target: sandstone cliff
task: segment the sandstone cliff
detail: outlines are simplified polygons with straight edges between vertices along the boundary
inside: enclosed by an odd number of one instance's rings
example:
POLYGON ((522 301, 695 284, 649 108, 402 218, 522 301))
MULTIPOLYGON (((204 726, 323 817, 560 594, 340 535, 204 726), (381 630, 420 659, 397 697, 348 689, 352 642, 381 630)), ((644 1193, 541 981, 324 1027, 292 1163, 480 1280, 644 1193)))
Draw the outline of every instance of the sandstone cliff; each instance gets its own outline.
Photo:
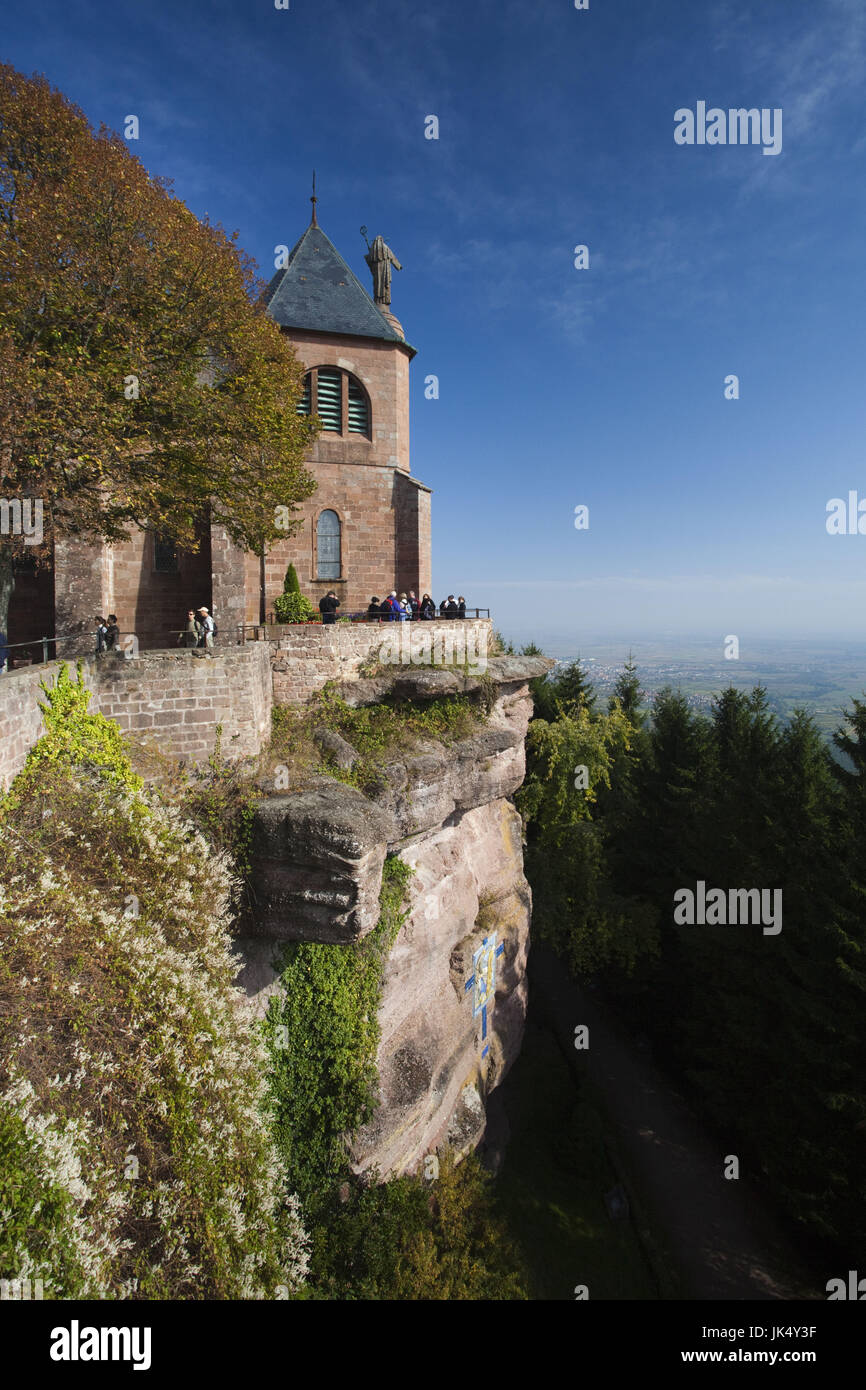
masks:
MULTIPOLYGON (((528 682, 551 665, 545 658, 493 658, 483 679, 446 671, 422 670, 346 684, 340 695, 354 706, 377 702, 390 693, 416 702, 451 694, 473 694, 486 699, 489 714, 478 731, 447 748, 430 741, 387 763, 377 789, 365 795, 354 786, 322 777, 305 790, 261 800, 254 835, 255 916, 239 946, 245 963, 240 980, 256 1013, 263 1013, 275 985, 274 951, 280 941, 350 942, 372 930, 378 918, 379 888, 385 854, 397 854, 414 871, 409 886, 409 915, 386 962, 380 1012, 379 1074, 381 1103, 372 1123, 357 1135, 352 1158, 358 1171, 376 1167, 382 1175, 413 1170, 445 1139, 463 1152, 478 1143, 485 1129, 485 1102, 519 1052, 526 1009, 525 971, 532 899, 523 871, 521 819, 510 800, 524 777, 524 738, 532 707, 528 682)), ((330 751, 349 765, 353 750, 339 738, 330 751)))

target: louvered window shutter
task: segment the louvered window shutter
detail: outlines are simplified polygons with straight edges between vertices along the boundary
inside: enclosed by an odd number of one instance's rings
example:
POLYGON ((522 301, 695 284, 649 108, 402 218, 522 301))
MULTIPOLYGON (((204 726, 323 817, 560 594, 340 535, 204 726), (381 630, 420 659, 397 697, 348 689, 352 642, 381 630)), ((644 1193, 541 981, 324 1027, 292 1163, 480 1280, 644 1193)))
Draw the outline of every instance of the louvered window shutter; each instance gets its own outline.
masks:
POLYGON ((338 370, 327 368, 319 368, 317 374, 317 412, 324 431, 342 433, 342 373, 338 370))
POLYGON ((349 432, 365 435, 369 435, 369 421, 366 394, 358 381, 350 376, 348 382, 348 402, 349 432))
POLYGON ((309 415, 311 412, 311 375, 309 372, 305 377, 303 394, 297 406, 297 413, 303 415, 309 415))

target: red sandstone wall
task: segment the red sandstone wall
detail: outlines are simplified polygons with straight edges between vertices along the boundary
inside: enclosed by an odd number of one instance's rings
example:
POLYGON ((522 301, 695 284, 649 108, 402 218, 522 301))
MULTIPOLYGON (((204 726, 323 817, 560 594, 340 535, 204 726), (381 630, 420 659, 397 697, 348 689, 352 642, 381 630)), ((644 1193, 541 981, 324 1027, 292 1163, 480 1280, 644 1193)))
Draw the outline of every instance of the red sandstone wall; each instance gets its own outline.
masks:
POLYGON ((368 440, 358 435, 337 436, 323 431, 313 448, 311 458, 313 463, 358 463, 410 470, 409 413, 409 350, 404 345, 363 338, 329 338, 315 333, 292 330, 286 334, 294 347, 298 358, 306 369, 328 365, 338 367, 353 374, 363 383, 370 399, 372 422, 372 438, 368 440))
MULTIPOLYGON (((289 562, 295 563, 302 589, 315 604, 331 587, 338 594, 343 612, 364 611, 374 594, 381 600, 390 590, 423 592, 430 582, 429 491, 419 506, 417 485, 404 482, 409 472, 409 353, 405 346, 355 338, 329 339, 323 335, 293 331, 287 334, 305 368, 331 364, 352 373, 365 385, 371 404, 371 438, 322 432, 312 449, 309 462, 317 483, 317 494, 297 512, 302 524, 297 536, 272 546, 266 562, 266 611, 272 611, 289 562), (342 521, 342 578, 319 580, 317 567, 316 522, 324 509, 334 509, 342 521)), ((258 573, 247 591, 247 621, 258 621, 258 573)))
MULTIPOLYGON (((402 578, 398 570, 397 537, 400 500, 398 490, 405 478, 391 469, 345 464, 317 464, 314 470, 318 485, 316 494, 298 511, 303 523, 298 535, 271 547, 266 562, 267 611, 272 611, 275 597, 282 592, 287 563, 294 562, 302 590, 317 606, 319 598, 333 587, 345 612, 365 610, 373 594, 382 599, 402 578), (342 579, 338 581, 317 579, 316 523, 322 510, 335 509, 342 522, 342 579)), ((414 577, 404 569, 402 577, 411 580, 404 588, 415 588, 414 577)))
MULTIPOLYGON (((430 496, 423 486, 409 480, 409 351, 404 345, 353 338, 327 340, 316 334, 295 332, 289 335, 304 366, 335 365, 358 376, 370 396, 372 436, 322 434, 311 451, 310 466, 318 484, 315 496, 298 511, 300 533, 272 547, 266 563, 265 610, 271 612, 290 560, 296 565, 302 589, 314 604, 333 587, 345 612, 365 610, 374 593, 380 600, 392 589, 421 594, 430 587, 430 496), (342 520, 342 578, 318 579, 315 522, 326 507, 335 510, 342 520)), ((92 651, 92 616, 116 611, 121 632, 135 632, 143 649, 170 646, 184 623, 188 606, 210 605, 224 639, 234 641, 238 624, 260 622, 260 587, 259 558, 242 554, 229 542, 222 528, 215 527, 196 555, 180 555, 177 575, 154 571, 152 536, 135 532, 124 545, 102 549, 70 541, 57 548, 57 633, 81 632, 81 641, 58 648, 61 655, 92 651)))
POLYGON ((209 528, 203 528, 200 535, 200 549, 197 553, 178 552, 178 573, 159 573, 154 568, 153 535, 136 531, 125 544, 107 548, 106 552, 111 576, 109 585, 110 609, 117 614, 118 624, 122 633, 135 633, 142 647, 169 647, 175 644, 179 630, 184 627, 188 609, 211 605, 211 549, 209 528))
MULTIPOLYGON (((116 721, 123 731, 143 740, 153 739, 164 753, 202 763, 214 750, 217 723, 222 725, 222 753, 230 759, 257 754, 269 736, 273 694, 268 645, 250 644, 244 647, 217 648, 212 658, 182 650, 144 653, 135 661, 113 654, 84 660, 85 684, 95 693, 89 708, 116 721)), ((57 661, 0 676, 0 785, 6 785, 23 764, 27 753, 42 732, 40 680, 50 681, 60 667, 57 661)))
POLYGON ((466 639, 472 633, 473 655, 486 655, 493 626, 488 618, 417 623, 394 623, 317 626, 277 626, 268 628, 268 641, 257 645, 267 645, 271 652, 274 700, 276 704, 301 704, 331 680, 351 680, 357 678, 364 663, 377 656, 386 640, 400 641, 404 632, 414 638, 422 634, 433 640, 445 636, 452 640, 466 639))
MULTIPOLYGON (((212 657, 182 650, 144 652, 134 661, 115 654, 84 659, 85 683, 95 693, 90 708, 116 721, 124 732, 143 740, 153 739, 164 753, 202 763, 214 751, 217 724, 222 724, 222 752, 228 758, 254 756, 269 739, 272 703, 302 703, 332 679, 356 679, 362 664, 380 653, 383 642, 424 635, 434 641, 441 633, 453 640, 472 640, 473 660, 486 654, 491 628, 489 619, 429 623, 276 627, 269 629, 269 640, 238 646, 217 646, 212 657)), ((42 732, 40 681, 51 681, 61 663, 52 662, 0 675, 0 786, 7 785, 42 732)))
POLYGON ((81 641, 59 643, 57 652, 60 657, 93 652, 95 644, 93 616, 116 613, 121 633, 135 633, 142 648, 172 646, 185 623, 188 607, 211 606, 211 549, 209 528, 201 529, 201 547, 198 553, 178 552, 178 573, 157 573, 154 568, 152 534, 134 530, 126 542, 108 548, 77 540, 58 541, 55 553, 56 629, 58 636, 79 632, 81 641))

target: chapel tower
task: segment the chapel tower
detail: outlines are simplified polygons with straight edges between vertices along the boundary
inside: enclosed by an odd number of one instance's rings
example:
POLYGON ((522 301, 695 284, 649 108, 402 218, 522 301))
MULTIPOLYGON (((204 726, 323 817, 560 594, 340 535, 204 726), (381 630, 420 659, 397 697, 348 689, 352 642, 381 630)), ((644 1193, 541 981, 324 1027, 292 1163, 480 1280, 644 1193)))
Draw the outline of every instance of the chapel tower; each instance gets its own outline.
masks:
POLYGON ((318 483, 315 495, 298 510, 303 523, 297 536, 271 545, 265 565, 264 600, 268 611, 281 590, 287 563, 295 563, 302 590, 315 602, 331 588, 340 599, 343 613, 365 609, 373 594, 381 598, 393 588, 421 594, 430 588, 430 489, 411 475, 409 435, 409 366, 415 354, 390 308, 390 270, 401 265, 379 236, 374 239, 366 259, 374 277, 374 298, 367 292, 317 222, 315 197, 311 222, 271 281, 265 295, 267 310, 291 342, 307 372, 301 412, 318 415, 322 427, 307 464, 318 483))

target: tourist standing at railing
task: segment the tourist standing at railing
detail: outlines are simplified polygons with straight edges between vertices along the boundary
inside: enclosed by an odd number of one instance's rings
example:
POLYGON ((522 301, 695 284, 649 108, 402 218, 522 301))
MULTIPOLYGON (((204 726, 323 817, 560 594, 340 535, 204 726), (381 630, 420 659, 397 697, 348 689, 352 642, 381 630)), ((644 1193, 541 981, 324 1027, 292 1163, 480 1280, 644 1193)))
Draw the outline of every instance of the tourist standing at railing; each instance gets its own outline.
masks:
POLYGON ((336 595, 333 591, 329 591, 326 595, 321 598, 319 602, 319 609, 322 615, 322 624, 334 624, 336 621, 336 610, 340 607, 340 602, 336 595))
POLYGON ((201 635, 199 639, 198 646, 212 651, 214 644, 214 638, 216 627, 215 622, 208 610, 206 606, 201 606, 198 611, 199 617, 199 625, 201 629, 201 635))
POLYGON ((110 651, 118 650, 120 633, 116 614, 109 614, 105 638, 106 649, 110 651))
POLYGON ((458 612, 458 607, 453 594, 450 594, 447 600, 440 603, 440 617, 448 619, 456 619, 458 612))
POLYGON ((370 619, 378 619, 381 615, 381 609, 380 602, 377 596, 373 596, 368 606, 367 613, 367 617, 370 619))
POLYGON ((187 648, 197 648, 200 640, 203 636, 203 630, 196 618, 195 612, 189 609, 185 628, 178 638, 178 645, 182 645, 187 648))
POLYGON ((408 603, 410 611, 410 616, 412 620, 416 620, 419 618, 420 604, 413 590, 408 593, 408 603))
POLYGON ((391 591, 386 601, 388 615, 390 621, 399 621, 400 607, 396 591, 391 591))
POLYGON ((6 634, 0 629, 0 675, 4 672, 6 668, 8 657, 8 648, 6 634))
POLYGON ((411 619, 412 615, 406 592, 399 595, 398 604, 398 610, 397 615, 399 621, 406 621, 411 619))
POLYGON ((458 606, 457 617, 460 619, 465 619, 466 615, 466 602, 464 596, 458 596, 457 602, 458 606))
POLYGON ((435 619, 436 613, 436 606, 430 594, 426 593, 422 597, 420 605, 419 616, 421 620, 431 620, 435 619))
POLYGON ((108 628, 105 620, 101 615, 97 615, 93 618, 96 625, 96 654, 102 654, 106 649, 108 628))

